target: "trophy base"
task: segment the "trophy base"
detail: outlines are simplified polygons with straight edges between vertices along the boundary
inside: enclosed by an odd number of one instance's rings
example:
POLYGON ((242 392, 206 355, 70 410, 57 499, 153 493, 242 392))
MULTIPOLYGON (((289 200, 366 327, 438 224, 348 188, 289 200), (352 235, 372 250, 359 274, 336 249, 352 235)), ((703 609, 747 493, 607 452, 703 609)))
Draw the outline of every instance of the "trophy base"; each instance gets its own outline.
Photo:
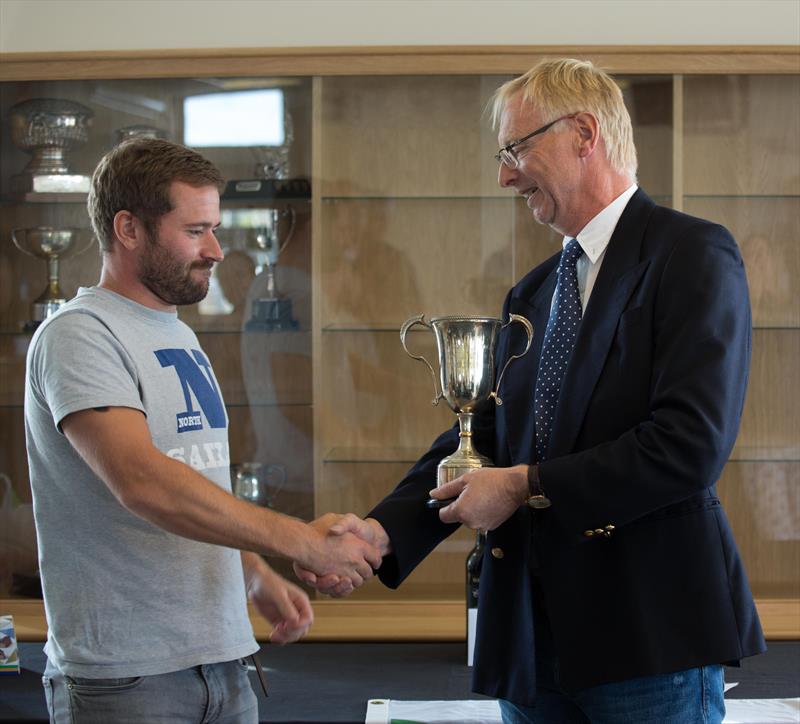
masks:
POLYGON ((40 324, 55 313, 66 301, 65 298, 61 300, 52 300, 39 302, 35 302, 32 306, 33 318, 25 323, 23 328, 25 332, 31 332, 36 330, 40 324))
MULTIPOLYGON (((443 459, 437 467, 437 488, 453 480, 470 471, 494 466, 490 459, 472 450, 471 454, 467 454, 459 448, 454 454, 443 459)), ((425 505, 430 509, 437 509, 445 507, 455 501, 456 497, 441 500, 430 498, 425 505)))
POLYGON ((252 304, 252 316, 245 325, 245 331, 282 331, 297 330, 299 326, 298 321, 292 318, 291 300, 286 298, 272 298, 255 299, 252 304))
POLYGON ((36 193, 88 193, 91 180, 89 176, 72 174, 23 174, 14 175, 11 180, 11 192, 15 194, 36 193))

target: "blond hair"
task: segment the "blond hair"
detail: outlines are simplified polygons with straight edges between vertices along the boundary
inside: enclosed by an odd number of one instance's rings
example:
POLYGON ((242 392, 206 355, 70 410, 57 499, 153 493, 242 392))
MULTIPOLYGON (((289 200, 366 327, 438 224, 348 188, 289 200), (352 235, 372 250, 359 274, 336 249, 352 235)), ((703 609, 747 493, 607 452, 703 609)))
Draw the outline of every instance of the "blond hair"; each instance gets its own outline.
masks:
POLYGON ((492 123, 497 128, 504 107, 510 98, 521 92, 523 102, 535 107, 540 112, 543 123, 565 115, 585 111, 595 116, 599 123, 601 136, 604 141, 609 162, 616 172, 627 174, 634 180, 637 169, 637 159, 630 116, 624 102, 621 90, 611 77, 588 61, 572 59, 543 60, 523 75, 500 86, 494 94, 491 103, 492 123))
POLYGON ((103 157, 94 171, 87 203, 88 211, 94 231, 103 252, 111 252, 115 240, 114 219, 118 211, 127 210, 141 220, 148 234, 154 237, 160 218, 172 210, 170 192, 171 182, 180 181, 196 187, 212 185, 221 191, 224 184, 221 174, 211 161, 189 148, 169 141, 151 138, 135 138, 118 145, 103 157))

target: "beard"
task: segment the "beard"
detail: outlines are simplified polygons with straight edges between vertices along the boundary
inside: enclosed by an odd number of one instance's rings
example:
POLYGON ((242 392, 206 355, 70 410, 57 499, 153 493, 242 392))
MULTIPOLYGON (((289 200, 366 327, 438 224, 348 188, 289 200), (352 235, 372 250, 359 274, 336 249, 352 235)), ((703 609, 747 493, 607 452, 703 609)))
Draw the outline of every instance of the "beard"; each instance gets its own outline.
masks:
POLYGON ((179 262, 170 251, 159 243, 157 239, 148 237, 145 251, 139 262, 139 279, 150 291, 166 304, 178 306, 194 304, 205 298, 208 292, 210 275, 203 275, 200 279, 192 278, 192 272, 197 269, 210 270, 213 266, 213 261, 205 261, 186 263, 179 262))

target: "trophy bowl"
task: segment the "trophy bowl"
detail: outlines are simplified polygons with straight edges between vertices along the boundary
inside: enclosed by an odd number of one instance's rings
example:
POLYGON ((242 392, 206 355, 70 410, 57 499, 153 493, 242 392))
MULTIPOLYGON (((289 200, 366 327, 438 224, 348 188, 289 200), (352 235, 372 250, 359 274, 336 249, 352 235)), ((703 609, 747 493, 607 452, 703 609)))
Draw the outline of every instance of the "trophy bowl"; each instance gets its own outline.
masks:
MULTIPOLYGON (((533 337, 533 327, 526 317, 511 313, 507 322, 492 317, 460 316, 437 317, 426 323, 423 314, 409 319, 401 326, 400 337, 403 348, 410 357, 426 364, 432 376, 434 392, 432 404, 437 405, 443 398, 459 419, 459 446, 455 452, 441 460, 437 468, 437 488, 472 470, 494 466, 493 462, 473 447, 472 434, 473 414, 492 399, 499 406, 503 404, 499 394, 500 386, 508 364, 528 353, 533 337), (527 340, 524 350, 509 357, 495 381, 495 359, 500 331, 513 323, 520 324, 526 332, 527 340), (406 342, 408 332, 417 324, 433 332, 436 338, 439 361, 439 389, 435 369, 424 356, 411 353, 406 342)), ((426 505, 432 509, 441 508, 451 503, 455 498, 440 500, 431 498, 426 505)))
POLYGON ((44 291, 34 302, 32 307, 33 319, 26 323, 26 329, 33 329, 42 321, 54 313, 67 300, 61 290, 59 282, 59 261, 64 257, 83 253, 92 245, 94 238, 88 230, 76 228, 60 228, 40 226, 34 227, 13 229, 11 233, 13 243, 21 251, 27 255, 45 260, 48 266, 48 283, 44 291))
POLYGON ((31 174, 69 174, 70 170, 64 159, 64 152, 83 144, 88 140, 88 130, 94 113, 85 106, 69 100, 49 98, 35 98, 13 105, 9 111, 9 117, 12 140, 17 147, 34 155, 24 171, 31 174))

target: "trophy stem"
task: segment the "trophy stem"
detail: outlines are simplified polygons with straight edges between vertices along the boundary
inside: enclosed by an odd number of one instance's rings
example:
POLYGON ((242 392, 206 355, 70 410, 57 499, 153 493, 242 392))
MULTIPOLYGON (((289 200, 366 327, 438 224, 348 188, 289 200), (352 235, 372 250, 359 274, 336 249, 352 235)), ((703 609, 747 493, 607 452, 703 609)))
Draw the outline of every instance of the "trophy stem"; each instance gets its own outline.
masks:
POLYGON ((470 459, 482 457, 474 448, 472 442, 472 413, 464 412, 459 412, 458 417, 460 430, 459 435, 459 447, 456 454, 465 459, 470 459))
POLYGON ((277 288, 275 269, 276 265, 275 264, 267 263, 265 271, 266 281, 266 299, 276 299, 280 297, 277 288))
POLYGON ((51 296, 60 296, 59 279, 59 258, 56 256, 52 256, 48 258, 48 289, 51 296))

